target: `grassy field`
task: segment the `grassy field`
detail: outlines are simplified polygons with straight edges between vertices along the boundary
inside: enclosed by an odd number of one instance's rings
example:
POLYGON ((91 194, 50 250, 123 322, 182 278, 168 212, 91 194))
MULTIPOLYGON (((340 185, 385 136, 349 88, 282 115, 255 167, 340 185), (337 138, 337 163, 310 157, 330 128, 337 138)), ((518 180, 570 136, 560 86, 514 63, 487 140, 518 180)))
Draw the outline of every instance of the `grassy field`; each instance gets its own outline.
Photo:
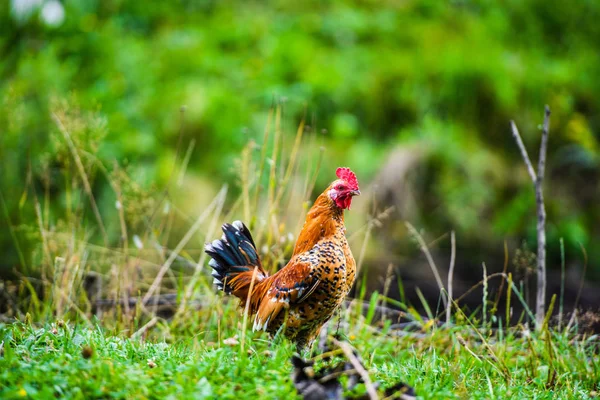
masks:
MULTIPOLYGON (((0 325, 0 337, 3 343, 3 354, 0 358, 0 398, 239 398, 299 398, 290 377, 292 366, 290 360, 295 351, 294 346, 282 338, 273 339, 241 329, 242 318, 234 307, 227 307, 219 323, 203 326, 187 326, 197 332, 176 332, 161 322, 147 330, 143 326, 137 333, 109 331, 95 324, 57 322, 41 326, 25 322, 0 325)), ((540 334, 517 328, 508 331, 476 329, 467 322, 447 328, 437 328, 426 323, 418 331, 408 332, 391 329, 389 324, 368 324, 371 312, 362 317, 356 307, 349 307, 329 327, 331 335, 336 331, 356 349, 371 377, 383 389, 402 381, 414 387, 420 399, 461 398, 483 399, 496 398, 582 399, 595 397, 600 377, 600 364, 597 354, 597 339, 545 329, 540 334)), ((350 395, 365 395, 365 385, 359 385, 350 395)), ((324 361, 317 355, 316 371, 333 361, 324 361)), ((338 350, 334 359, 345 357, 338 350)))
MULTIPOLYGON (((219 236, 219 224, 239 218, 250 222, 266 270, 273 271, 289 258, 295 240, 292 232, 298 232, 310 203, 320 162, 310 150, 314 140, 302 141, 304 125, 299 126, 292 148, 283 152, 280 143, 281 109, 276 109, 268 121, 263 142, 269 144, 270 126, 274 125, 272 150, 263 145, 258 155, 252 142, 241 155, 239 165, 239 197, 226 202, 227 185, 195 216, 184 214, 173 199, 189 198, 188 187, 173 184, 160 193, 146 193, 117 165, 111 174, 99 162, 84 164, 81 157, 95 161, 93 155, 76 148, 69 139, 65 157, 73 157, 61 176, 67 187, 64 213, 52 211, 50 195, 23 197, 23 206, 35 210, 36 222, 27 229, 39 239, 30 256, 38 268, 29 272, 24 255, 20 279, 1 287, 14 298, 0 324, 0 399, 21 398, 138 398, 289 398, 299 397, 291 378, 294 346, 282 338, 249 332, 252 319, 238 310, 237 303, 216 293, 209 277, 206 256, 197 246, 219 236), (115 210, 99 211, 89 181, 100 173, 114 189, 115 210), (154 300, 166 295, 176 300, 169 316, 162 314, 154 300), (90 232, 102 232, 103 239, 94 241, 90 232), (79 217, 87 209, 89 219, 79 217)), ((453 296, 450 320, 442 327, 443 313, 429 306, 419 290, 426 319, 402 298, 392 299, 376 293, 367 298, 365 275, 373 272, 364 267, 355 299, 332 320, 323 338, 333 337, 353 347, 373 382, 383 391, 403 381, 414 388, 420 398, 495 398, 582 399, 596 397, 600 380, 597 335, 587 336, 578 320, 557 322, 550 315, 563 315, 563 299, 552 299, 546 320, 538 332, 529 329, 534 318, 508 270, 494 275, 503 277, 506 289, 505 304, 500 303, 498 293, 489 293, 484 268, 482 306, 471 311, 453 296), (377 306, 392 305, 416 328, 410 330, 378 315, 377 306), (506 329, 513 309, 511 302, 520 302, 525 310, 517 323, 506 329)), ((376 209, 362 226, 354 223, 349 238, 360 271, 369 243, 370 233, 387 213, 376 209)), ((333 360, 314 352, 301 357, 314 357, 316 373, 342 360, 357 360, 335 345, 329 347, 333 360)), ((358 398, 376 387, 367 383, 352 387, 346 398, 358 398)), ((387 294, 392 277, 390 268, 381 292, 387 294)), ((342 384, 350 383, 349 371, 339 375, 342 384)), ((184 176, 185 163, 174 172, 184 176)), ((16 235, 13 242, 21 254, 20 243, 16 235)), ((65 129, 62 133, 67 140, 72 135, 65 129)))

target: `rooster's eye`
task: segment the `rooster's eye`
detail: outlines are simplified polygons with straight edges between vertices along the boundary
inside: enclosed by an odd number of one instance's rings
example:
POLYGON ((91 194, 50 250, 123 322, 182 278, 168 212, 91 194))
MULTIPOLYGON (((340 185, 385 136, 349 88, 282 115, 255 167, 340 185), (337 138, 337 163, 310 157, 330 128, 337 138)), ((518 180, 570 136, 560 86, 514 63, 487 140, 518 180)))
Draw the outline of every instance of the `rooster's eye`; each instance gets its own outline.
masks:
POLYGON ((345 189, 344 185, 340 185, 342 184, 338 185, 337 185, 336 189, 339 190, 343 190, 345 189))

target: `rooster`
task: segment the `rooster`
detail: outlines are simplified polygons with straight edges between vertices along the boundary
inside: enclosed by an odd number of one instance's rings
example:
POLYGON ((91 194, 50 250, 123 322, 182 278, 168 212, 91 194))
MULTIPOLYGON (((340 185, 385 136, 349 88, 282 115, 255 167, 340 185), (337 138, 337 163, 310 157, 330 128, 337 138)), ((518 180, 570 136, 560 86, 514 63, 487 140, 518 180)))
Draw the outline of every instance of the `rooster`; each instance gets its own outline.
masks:
POLYGON ((355 280, 356 265, 345 235, 344 210, 350 208, 353 196, 360 194, 357 178, 349 168, 338 168, 336 172, 337 178, 317 199, 307 214, 305 222, 296 242, 292 256, 287 265, 272 275, 268 274, 263 267, 250 231, 241 221, 222 225, 223 237, 205 245, 205 251, 212 258, 209 263, 216 288, 240 298, 243 309, 247 306, 254 317, 253 330, 275 333, 282 329, 285 336, 297 344, 299 349, 310 348, 321 328, 331 317, 349 292, 355 280))

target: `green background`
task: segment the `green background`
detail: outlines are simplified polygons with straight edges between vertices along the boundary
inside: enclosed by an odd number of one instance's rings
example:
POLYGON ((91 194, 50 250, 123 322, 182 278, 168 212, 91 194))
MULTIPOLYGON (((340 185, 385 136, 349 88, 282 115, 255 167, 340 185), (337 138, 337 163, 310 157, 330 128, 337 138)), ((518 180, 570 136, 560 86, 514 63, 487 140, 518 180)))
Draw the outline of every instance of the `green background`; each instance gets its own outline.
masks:
MULTIPOLYGON (((590 261, 588 276, 598 278, 600 251, 599 173, 600 78, 600 2, 544 0, 468 1, 275 1, 270 3, 254 1, 63 1, 64 20, 53 24, 44 19, 44 0, 27 15, 16 11, 16 0, 0 5, 0 188, 3 199, 1 224, 15 229, 0 229, 1 274, 12 275, 16 269, 31 274, 39 261, 34 254, 39 242, 32 197, 48 195, 54 225, 59 223, 66 196, 61 174, 69 152, 59 140, 52 113, 76 113, 82 126, 72 127, 75 144, 84 152, 96 155, 112 172, 115 160, 126 168, 142 192, 162 187, 170 177, 181 129, 184 145, 196 140, 189 166, 189 196, 177 204, 190 215, 196 215, 195 197, 212 196, 223 182, 235 183, 234 161, 251 138, 260 143, 269 107, 282 103, 287 144, 292 141, 296 126, 305 114, 327 150, 315 192, 333 178, 331 171, 340 164, 353 167, 365 188, 378 174, 392 149, 417 149, 424 154, 417 167, 417 213, 411 223, 436 237, 456 229, 463 259, 477 263, 502 255, 504 239, 518 244, 523 238, 535 250, 535 205, 532 186, 510 132, 509 121, 515 119, 535 164, 545 103, 552 109, 546 192, 549 269, 560 267, 559 238, 564 238, 568 259, 581 267, 580 243, 587 250, 590 261), (24 250, 24 266, 15 248, 15 239, 24 250), (182 128, 180 106, 186 105, 182 128)), ((92 182, 100 211, 106 217, 111 243, 118 242, 118 224, 107 210, 114 209, 108 181, 100 176, 92 182)), ((408 240, 391 229, 378 234, 400 244, 408 240)), ((101 243, 97 230, 92 230, 90 240, 101 243)))

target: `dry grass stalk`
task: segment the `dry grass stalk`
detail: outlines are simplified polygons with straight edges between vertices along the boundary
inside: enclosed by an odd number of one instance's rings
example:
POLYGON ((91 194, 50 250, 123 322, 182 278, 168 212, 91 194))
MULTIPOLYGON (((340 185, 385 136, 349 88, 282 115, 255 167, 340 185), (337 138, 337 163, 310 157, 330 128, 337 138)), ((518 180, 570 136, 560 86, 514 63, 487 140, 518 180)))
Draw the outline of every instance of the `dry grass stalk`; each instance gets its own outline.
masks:
POLYGON ((95 216, 104 241, 104 245, 108 248, 108 235, 92 192, 92 189, 82 161, 68 131, 56 113, 52 113, 52 117, 63 136, 68 146, 76 165, 84 186, 84 189, 89 198, 92 209, 95 216))
POLYGON ((451 305, 453 297, 453 276, 455 264, 456 244, 455 237, 455 233, 453 230, 451 233, 451 255, 449 268, 448 275, 448 298, 449 300, 446 306, 446 324, 449 326, 451 318, 451 305))
POLYGON ((443 303, 446 308, 448 305, 448 300, 447 302, 444 286, 439 273, 432 256, 423 238, 414 227, 413 225, 408 222, 405 222, 406 227, 414 238, 416 239, 430 266, 441 293, 443 303))
POLYGON ((154 280, 148 291, 143 298, 142 303, 144 306, 158 288, 164 276, 172 264, 183 248, 188 242, 200 227, 203 222, 211 215, 218 204, 224 201, 227 190, 227 186, 224 186, 215 198, 198 218, 196 221, 180 241, 165 263, 163 265, 154 280))

